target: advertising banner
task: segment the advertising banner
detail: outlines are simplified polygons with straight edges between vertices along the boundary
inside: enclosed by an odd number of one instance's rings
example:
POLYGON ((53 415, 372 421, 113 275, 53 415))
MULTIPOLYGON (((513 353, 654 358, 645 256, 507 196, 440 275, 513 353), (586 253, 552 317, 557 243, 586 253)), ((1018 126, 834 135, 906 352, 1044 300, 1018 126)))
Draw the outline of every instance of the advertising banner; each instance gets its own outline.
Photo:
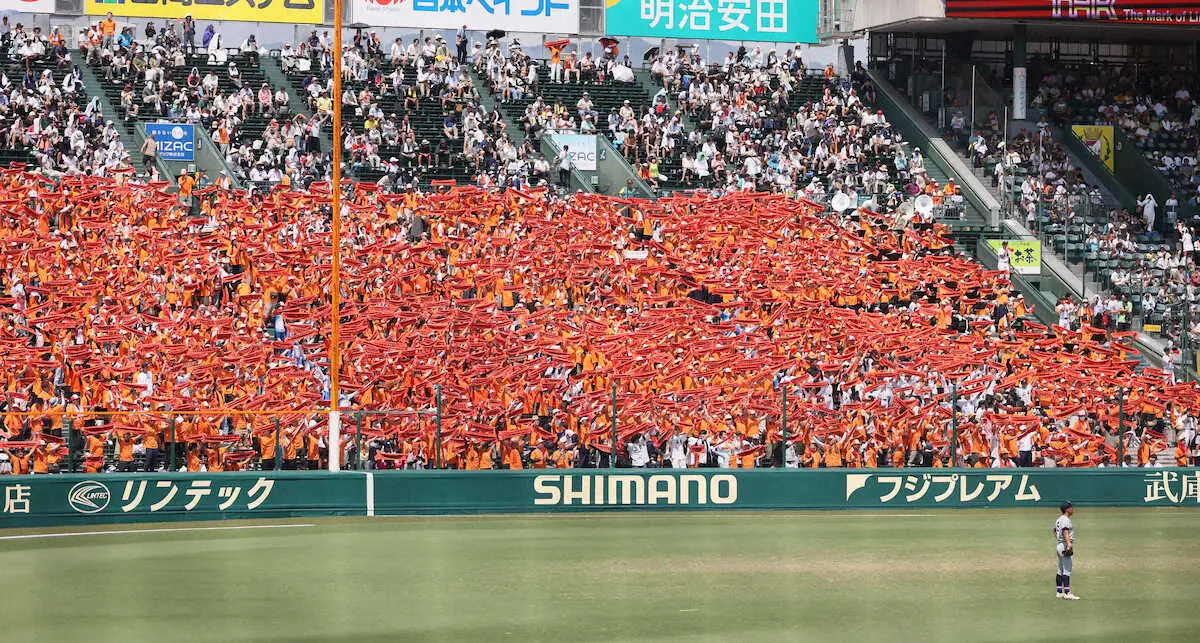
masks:
MULTIPOLYGON (((349 0, 353 21, 374 26, 456 30, 466 25, 469 30, 497 30, 567 34, 578 33, 580 0, 349 0)), ((455 43, 449 42, 452 52, 455 43)))
POLYGON ((616 470, 595 469, 469 472, 430 471, 413 474, 374 474, 374 515, 622 510, 719 510, 1033 507, 1054 506, 1068 498, 1079 505, 1112 506, 1200 506, 1200 473, 1193 469, 896 469, 745 470, 727 469, 672 470, 668 469, 616 470))
POLYGON ((607 0, 606 29, 609 35, 688 39, 717 39, 731 41, 753 41, 791 43, 817 43, 818 0, 686 0, 682 2, 667 0, 607 0))
POLYGON ((184 2, 161 0, 85 0, 85 12, 89 15, 102 16, 111 11, 115 16, 130 17, 181 19, 189 14, 196 20, 220 20, 309 24, 321 24, 324 20, 324 5, 322 0, 192 0, 184 2))
POLYGON ((513 471, 263 472, 5 476, 0 479, 0 528, 114 523, 348 515, 369 516, 639 510, 759 510, 1028 507, 1055 507, 1067 498, 1079 506, 1147 506, 1200 508, 1200 472, 1193 468, 999 469, 904 469, 741 470, 737 469, 548 469, 513 471))
POLYGON ((560 149, 566 147, 571 158, 573 168, 582 171, 597 171, 597 140, 595 135, 559 134, 553 134, 553 140, 559 145, 560 149))
POLYGON ((1027 68, 1023 67, 1013 67, 1013 105, 1012 118, 1015 120, 1024 120, 1027 116, 1027 105, 1028 101, 1027 88, 1027 68))
POLYGON ((1012 271, 1024 275, 1040 275, 1041 258, 1040 242, 1035 240, 988 240, 988 245, 994 251, 999 252, 1003 243, 1007 241, 1010 254, 1009 264, 1012 271))
POLYGON ((283 517, 306 515, 363 515, 366 504, 366 487, 363 474, 332 475, 322 472, 248 472, 215 474, 189 473, 13 476, 0 479, 4 503, 0 510, 0 527, 184 520, 209 520, 230 518, 283 517))
POLYGON ((1112 125, 1072 125, 1072 131, 1105 166, 1110 173, 1114 173, 1114 162, 1113 155, 1114 137, 1112 125))
POLYGON ((183 161, 190 162, 194 161, 195 145, 195 136, 194 125, 190 124, 170 123, 146 123, 146 134, 154 136, 160 158, 167 161, 183 161))
POLYGON ((1027 19, 1095 21, 1173 25, 1200 25, 1200 1, 1194 0, 946 0, 946 17, 951 18, 993 18, 1010 20, 1027 19))
POLYGON ((55 0, 0 0, 0 12, 14 11, 28 13, 53 13, 55 10, 55 0))

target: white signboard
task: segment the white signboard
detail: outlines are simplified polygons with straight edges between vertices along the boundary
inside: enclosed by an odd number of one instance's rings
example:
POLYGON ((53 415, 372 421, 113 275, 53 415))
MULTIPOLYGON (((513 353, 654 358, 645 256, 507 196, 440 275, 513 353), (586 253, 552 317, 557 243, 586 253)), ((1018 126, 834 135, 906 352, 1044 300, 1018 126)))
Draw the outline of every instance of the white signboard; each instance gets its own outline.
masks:
POLYGON ((402 27, 456 30, 466 25, 468 30, 481 31, 500 29, 509 31, 572 34, 578 32, 580 0, 350 0, 352 21, 380 27, 402 27))
POLYGON ((4 12, 13 11, 27 13, 54 13, 55 9, 55 0, 0 0, 0 12, 4 12))
POLYGON ((1025 120, 1027 116, 1027 69, 1024 67, 1014 67, 1013 72, 1013 120, 1025 120))
POLYGON ((571 159, 572 168, 582 171, 597 171, 597 140, 595 135, 563 134, 553 134, 553 139, 560 149, 566 148, 571 159))

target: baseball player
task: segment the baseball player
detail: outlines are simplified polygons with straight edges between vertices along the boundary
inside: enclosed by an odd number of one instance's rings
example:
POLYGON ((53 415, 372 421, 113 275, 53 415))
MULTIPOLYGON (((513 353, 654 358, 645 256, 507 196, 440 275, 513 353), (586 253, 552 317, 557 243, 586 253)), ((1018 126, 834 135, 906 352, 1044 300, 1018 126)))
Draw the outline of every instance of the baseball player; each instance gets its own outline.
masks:
POLYGON ((1070 581, 1075 539, 1073 525, 1071 518, 1073 514, 1073 504, 1069 501, 1065 501, 1060 507, 1061 515, 1057 519, 1054 526, 1054 532, 1057 542, 1056 548, 1058 559, 1056 582, 1057 589, 1056 597, 1068 600, 1080 600, 1078 596, 1071 592, 1070 581))

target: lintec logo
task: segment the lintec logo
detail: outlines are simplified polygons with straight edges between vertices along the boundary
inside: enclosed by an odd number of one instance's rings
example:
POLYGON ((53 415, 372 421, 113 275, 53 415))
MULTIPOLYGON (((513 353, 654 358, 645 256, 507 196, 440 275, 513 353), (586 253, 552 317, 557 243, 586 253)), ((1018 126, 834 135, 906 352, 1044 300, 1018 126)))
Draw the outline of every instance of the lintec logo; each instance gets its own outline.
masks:
POLYGON ((734 475, 724 474, 708 476, 693 474, 657 474, 648 476, 634 475, 539 475, 533 479, 534 505, 580 505, 603 506, 634 505, 703 505, 708 504, 727 505, 736 504, 738 497, 738 480, 734 475))
POLYGON ((108 506, 111 496, 109 489, 102 483, 94 481, 84 481, 73 486, 68 494, 68 501, 72 508, 81 513, 92 514, 100 512, 108 506))

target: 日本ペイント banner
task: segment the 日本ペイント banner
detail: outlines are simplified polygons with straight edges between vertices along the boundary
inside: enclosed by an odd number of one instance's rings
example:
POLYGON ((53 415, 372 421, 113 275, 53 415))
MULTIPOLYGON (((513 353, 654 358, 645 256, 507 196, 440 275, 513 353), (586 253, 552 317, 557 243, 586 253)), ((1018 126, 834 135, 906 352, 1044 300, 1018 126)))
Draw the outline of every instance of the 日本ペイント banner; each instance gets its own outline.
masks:
POLYGON ((104 15, 110 11, 115 16, 178 19, 190 14, 195 20, 220 20, 309 24, 321 24, 324 20, 324 1, 320 0, 193 0, 187 2, 168 2, 164 0, 85 0, 85 10, 88 15, 104 15))
POLYGON ((407 27, 417 29, 438 29, 455 30, 465 26, 470 30, 499 30, 561 34, 573 34, 579 31, 579 0, 349 0, 352 19, 356 22, 382 27, 407 27))
POLYGON ((55 0, 0 0, 0 11, 13 11, 31 13, 53 13, 55 10, 55 0))
POLYGON ((667 0, 606 0, 606 32, 611 35, 668 38, 795 43, 817 43, 818 0, 686 0, 682 2, 667 0))

